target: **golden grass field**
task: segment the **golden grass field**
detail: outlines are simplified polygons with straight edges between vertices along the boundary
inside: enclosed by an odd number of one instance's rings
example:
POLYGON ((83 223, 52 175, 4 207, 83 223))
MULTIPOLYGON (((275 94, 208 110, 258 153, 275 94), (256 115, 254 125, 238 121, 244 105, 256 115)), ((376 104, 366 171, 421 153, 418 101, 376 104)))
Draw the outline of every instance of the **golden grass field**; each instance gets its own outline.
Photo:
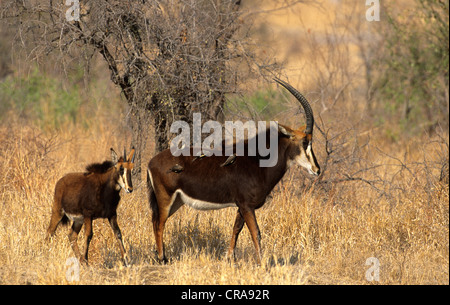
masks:
MULTIPOLYGON (((293 166, 274 190, 264 206, 256 212, 262 238, 262 265, 256 264, 254 247, 247 228, 242 231, 236 249, 237 262, 231 264, 225 256, 231 235, 236 209, 230 208, 217 211, 196 211, 184 206, 168 220, 165 232, 165 243, 169 264, 161 265, 155 261, 155 247, 144 177, 141 185, 136 185, 133 194, 121 193, 122 199, 118 209, 118 220, 131 264, 128 268, 122 266, 119 246, 106 219, 94 220, 94 233, 89 252, 89 267, 81 267, 78 280, 70 281, 72 250, 67 236, 69 227, 59 227, 53 240, 45 241, 47 227, 50 220, 55 182, 66 173, 84 171, 86 165, 110 158, 109 147, 121 152, 124 145, 129 148, 131 137, 124 125, 125 114, 95 102, 87 108, 89 123, 82 119, 50 129, 22 118, 14 113, 4 115, 5 121, 0 122, 0 284, 328 284, 449 284, 449 184, 439 183, 439 166, 426 167, 430 164, 440 164, 448 152, 448 131, 428 137, 424 135, 411 136, 396 142, 387 139, 383 133, 371 133, 370 144, 361 148, 361 154, 371 162, 384 165, 372 169, 366 174, 379 177, 393 185, 388 196, 382 196, 367 184, 360 181, 350 181, 325 188, 316 186, 303 169, 293 166), (365 262, 375 257, 379 263, 379 281, 369 281, 366 276, 372 265, 365 262)), ((290 58, 285 72, 311 91, 315 90, 314 79, 300 71, 315 69, 303 56, 313 56, 311 49, 298 53, 292 48, 280 52, 281 59, 290 58)), ((304 12, 301 18, 292 13, 286 18, 280 10, 266 19, 273 24, 273 32, 277 37, 279 28, 287 22, 292 31, 304 31, 304 24, 311 24, 312 29, 334 13, 317 15, 324 7, 314 9, 313 13, 304 12)), ((320 165, 325 161, 324 140, 319 138, 313 146, 320 165)), ((102 89, 107 97, 89 96, 95 101, 117 97, 120 93, 116 90, 102 89)), ((330 119, 328 127, 342 120, 335 112, 323 116, 330 119)), ((150 142, 142 164, 146 165, 153 152, 150 142)), ((330 168, 326 175, 340 176, 330 168)), ((316 58, 310 63, 327 65, 316 58)), ((83 229, 77 242, 82 245, 83 229)), ((353 107, 354 100, 347 103, 353 107)))
MULTIPOLYGON (((301 284, 449 284, 449 208, 448 185, 437 183, 429 189, 423 185, 424 177, 417 176, 413 179, 405 173, 396 177, 396 182, 407 190, 392 201, 377 197, 375 192, 358 184, 336 197, 334 188, 327 193, 314 187, 305 192, 297 186, 299 178, 307 174, 297 168, 291 168, 263 207, 256 212, 262 236, 263 260, 261 267, 256 264, 254 248, 248 230, 244 229, 238 242, 236 264, 230 264, 225 257, 235 213, 235 208, 203 212, 184 207, 168 220, 165 233, 166 250, 171 262, 167 265, 159 265, 154 259, 154 241, 145 184, 137 186, 133 194, 123 194, 118 211, 118 219, 124 238, 124 242, 132 263, 127 269, 122 266, 119 248, 107 221, 101 219, 94 221, 94 235, 90 249, 90 267, 81 267, 79 281, 68 281, 67 273, 71 265, 66 263, 73 255, 67 236, 69 228, 60 226, 55 237, 49 243, 44 240, 50 216, 54 187, 57 180, 67 172, 82 171, 87 163, 109 159, 109 147, 122 147, 125 143, 115 133, 117 129, 110 120, 103 119, 88 130, 76 125, 68 125, 57 132, 46 132, 37 127, 13 123, 0 129, 1 148, 0 153, 0 283, 7 284, 301 284), (370 257, 378 258, 380 264, 379 281, 366 281, 366 272, 371 266, 365 263, 370 257)), ((408 143, 383 145, 384 150, 398 156, 405 154, 418 162, 422 155, 421 139, 413 139, 408 143)), ((320 163, 321 159, 320 147, 315 145, 320 163)), ((380 161, 392 164, 392 158, 380 161)), ((78 243, 82 245, 82 231, 78 243)), ((429 158, 437 157, 432 153, 429 158)))

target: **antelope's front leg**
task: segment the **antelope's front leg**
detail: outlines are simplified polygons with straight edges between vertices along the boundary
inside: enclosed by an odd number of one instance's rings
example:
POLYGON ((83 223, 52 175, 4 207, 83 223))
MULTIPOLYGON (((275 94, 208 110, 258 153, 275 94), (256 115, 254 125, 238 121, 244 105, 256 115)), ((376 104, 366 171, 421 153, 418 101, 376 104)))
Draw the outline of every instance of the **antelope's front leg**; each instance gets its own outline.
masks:
POLYGON ((261 248, 260 243, 261 237, 255 214, 255 210, 252 208, 247 208, 243 209, 240 209, 242 213, 242 215, 249 230, 256 250, 257 257, 257 261, 258 265, 261 265, 261 248))
POLYGON ((117 221, 117 215, 113 215, 113 216, 109 218, 109 222, 113 231, 116 236, 117 240, 119 241, 119 245, 123 261, 125 266, 128 267, 129 263, 129 261, 123 244, 122 235, 119 227, 117 221))

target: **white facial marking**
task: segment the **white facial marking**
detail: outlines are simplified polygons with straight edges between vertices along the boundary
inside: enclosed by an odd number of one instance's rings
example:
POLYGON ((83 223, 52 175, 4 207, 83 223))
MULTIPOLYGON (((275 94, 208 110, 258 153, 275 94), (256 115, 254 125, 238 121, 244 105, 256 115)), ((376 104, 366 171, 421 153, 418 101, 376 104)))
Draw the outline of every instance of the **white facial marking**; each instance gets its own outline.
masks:
POLYGON ((312 172, 312 168, 311 164, 308 159, 304 153, 299 154, 301 155, 296 156, 296 161, 298 164, 299 165, 307 169, 310 174, 314 174, 313 170, 312 172))
POLYGON ((124 184, 123 188, 127 191, 125 192, 129 192, 128 189, 129 189, 127 177, 127 170, 128 169, 124 168, 124 172, 123 177, 124 184))
POLYGON ((295 159, 298 165, 299 165, 307 169, 310 175, 317 175, 317 173, 312 170, 312 165, 310 161, 310 160, 314 160, 312 153, 312 146, 310 141, 305 151, 301 151, 300 155, 296 156, 295 159))
POLYGON ((125 168, 124 167, 124 171, 122 175, 119 174, 119 177, 115 188, 117 192, 118 191, 122 188, 128 193, 130 193, 129 188, 127 177, 127 169, 125 168))

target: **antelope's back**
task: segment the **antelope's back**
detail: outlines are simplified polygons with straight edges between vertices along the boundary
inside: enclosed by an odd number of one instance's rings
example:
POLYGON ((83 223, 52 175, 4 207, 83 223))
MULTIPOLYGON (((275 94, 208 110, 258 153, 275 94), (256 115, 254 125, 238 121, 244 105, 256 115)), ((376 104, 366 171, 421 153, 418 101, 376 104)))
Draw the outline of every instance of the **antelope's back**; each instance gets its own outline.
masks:
POLYGON ((70 213, 70 210, 78 209, 82 198, 86 196, 86 190, 88 182, 87 178, 84 173, 69 173, 64 176, 56 183, 55 190, 55 199, 60 200, 64 210, 70 213))
POLYGON ((237 156, 231 164, 225 166, 221 166, 228 158, 228 156, 212 156, 206 157, 182 156, 174 157, 168 149, 158 154, 150 160, 149 165, 150 177, 153 188, 159 188, 163 187, 169 195, 173 194, 177 189, 181 190, 190 197, 206 201, 221 203, 235 202, 238 198, 241 192, 249 193, 260 184, 262 178, 257 175, 259 168, 259 160, 255 157, 241 156, 237 156), (181 169, 178 173, 171 170, 176 164, 181 169))

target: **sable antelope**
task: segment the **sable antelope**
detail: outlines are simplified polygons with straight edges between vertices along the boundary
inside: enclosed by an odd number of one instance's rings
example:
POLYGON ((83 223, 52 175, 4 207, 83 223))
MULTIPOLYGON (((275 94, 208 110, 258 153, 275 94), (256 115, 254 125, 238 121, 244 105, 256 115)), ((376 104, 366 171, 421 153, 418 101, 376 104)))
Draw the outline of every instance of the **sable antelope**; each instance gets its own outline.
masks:
POLYGON ((117 222, 117 215, 116 211, 120 200, 120 191, 123 187, 127 193, 131 193, 133 189, 131 178, 131 172, 134 165, 135 150, 133 147, 127 160, 125 149, 123 157, 118 158, 116 153, 111 147, 111 153, 112 161, 105 161, 102 163, 94 163, 86 167, 86 172, 82 173, 70 173, 61 178, 56 184, 55 189, 54 201, 50 223, 47 231, 49 237, 54 234, 59 223, 67 224, 69 218, 73 222, 72 227, 68 236, 73 250, 80 262, 87 264, 89 244, 93 236, 92 225, 93 219, 100 218, 108 218, 110 224, 115 234, 118 241, 123 261, 126 267, 128 264, 128 260, 123 243, 120 229, 117 222), (81 257, 77 242, 77 237, 84 223, 85 225, 85 252, 81 257))
POLYGON ((261 263, 260 248, 260 232, 255 216, 255 210, 261 207, 265 202, 266 198, 285 173, 292 163, 296 163, 308 170, 310 174, 319 175, 320 169, 312 148, 312 134, 314 123, 313 112, 306 98, 290 85, 280 79, 274 79, 296 97, 304 109, 306 118, 306 125, 296 130, 278 124, 278 161, 273 167, 260 167, 259 159, 264 158, 258 154, 254 156, 212 156, 199 158, 194 156, 182 156, 174 157, 168 149, 161 152, 152 158, 148 164, 147 183, 150 206, 152 211, 152 221, 159 261, 167 262, 164 250, 163 239, 163 232, 166 220, 184 204, 200 210, 219 209, 229 207, 238 207, 233 229, 231 241, 228 252, 228 257, 234 256, 234 251, 238 236, 245 222, 249 229, 257 254, 258 263, 261 263), (182 170, 174 171, 174 167, 182 170))

